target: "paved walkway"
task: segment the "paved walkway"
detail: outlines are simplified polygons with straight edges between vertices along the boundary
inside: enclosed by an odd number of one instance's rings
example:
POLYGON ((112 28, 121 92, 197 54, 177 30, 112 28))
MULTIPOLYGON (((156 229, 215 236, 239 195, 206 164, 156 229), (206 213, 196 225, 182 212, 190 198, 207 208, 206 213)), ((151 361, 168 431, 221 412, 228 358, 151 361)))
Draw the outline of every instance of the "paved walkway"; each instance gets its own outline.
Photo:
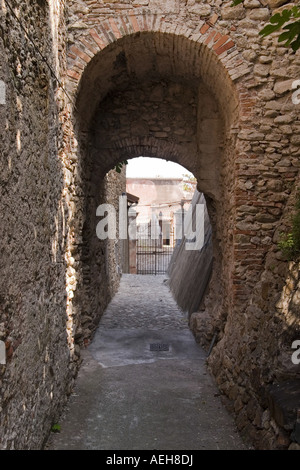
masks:
POLYGON ((83 353, 83 364, 79 373, 75 390, 61 419, 61 433, 52 434, 46 448, 76 450, 208 450, 227 449, 236 450, 245 448, 235 428, 232 418, 223 407, 217 390, 205 366, 205 352, 196 344, 188 326, 187 319, 177 306, 165 282, 164 276, 149 276, 123 275, 119 291, 106 310, 92 343, 83 353), (153 350, 159 343, 164 350, 153 350))

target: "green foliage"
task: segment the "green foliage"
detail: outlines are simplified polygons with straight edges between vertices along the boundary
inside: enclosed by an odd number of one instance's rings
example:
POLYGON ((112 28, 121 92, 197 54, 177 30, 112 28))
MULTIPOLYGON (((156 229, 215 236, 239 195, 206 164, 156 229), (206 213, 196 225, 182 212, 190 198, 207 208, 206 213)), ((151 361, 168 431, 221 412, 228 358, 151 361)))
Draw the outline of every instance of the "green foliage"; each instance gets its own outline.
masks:
POLYGON ((300 254, 300 192, 298 192, 295 208, 295 213, 292 219, 292 229, 290 233, 281 234, 281 237, 278 246, 282 252, 285 257, 289 260, 295 260, 299 258, 300 254))
POLYGON ((284 24, 296 19, 300 17, 300 11, 299 7, 295 6, 290 9, 284 9, 281 13, 277 13, 270 18, 270 24, 266 25, 260 33, 264 37, 282 28, 284 31, 279 35, 278 41, 284 43, 283 45, 287 47, 291 46, 294 52, 300 48, 300 20, 292 22, 283 26, 284 24))
POLYGON ((197 183, 197 181, 195 177, 188 174, 183 174, 183 190, 186 192, 194 193, 197 183))
MULTIPOLYGON (((274 14, 270 19, 270 23, 265 26, 260 32, 261 36, 265 37, 281 29, 283 30, 278 39, 280 43, 282 42, 285 47, 291 47, 295 53, 300 47, 300 20, 296 20, 300 17, 300 8, 297 6, 293 6, 292 8, 283 10, 282 12, 274 14)), ((244 0, 234 0, 231 6, 235 6, 242 3, 244 0)))
POLYGON ((55 433, 59 433, 61 430, 61 425, 57 424, 54 424, 51 429, 51 431, 55 433))
POLYGON ((117 173, 121 173, 121 171, 123 166, 128 164, 128 162, 129 161, 125 160, 121 162, 120 162, 116 165, 115 170, 117 173))

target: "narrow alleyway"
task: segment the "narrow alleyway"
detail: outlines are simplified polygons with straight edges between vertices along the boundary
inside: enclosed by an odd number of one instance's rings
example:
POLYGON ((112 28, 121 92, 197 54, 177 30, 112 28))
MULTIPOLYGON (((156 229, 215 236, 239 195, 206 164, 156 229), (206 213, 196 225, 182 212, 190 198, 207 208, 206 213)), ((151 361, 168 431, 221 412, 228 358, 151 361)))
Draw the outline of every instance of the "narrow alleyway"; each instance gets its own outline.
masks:
POLYGON ((163 276, 149 276, 123 275, 119 291, 105 312, 92 344, 83 353, 83 363, 77 380, 77 384, 60 423, 62 431, 58 434, 52 434, 46 447, 55 450, 63 449, 120 450, 203 450, 231 449, 236 450, 245 448, 235 428, 232 418, 223 407, 217 390, 205 366, 206 355, 196 343, 188 327, 187 320, 174 301, 163 276), (163 350, 153 350, 159 347, 163 350))

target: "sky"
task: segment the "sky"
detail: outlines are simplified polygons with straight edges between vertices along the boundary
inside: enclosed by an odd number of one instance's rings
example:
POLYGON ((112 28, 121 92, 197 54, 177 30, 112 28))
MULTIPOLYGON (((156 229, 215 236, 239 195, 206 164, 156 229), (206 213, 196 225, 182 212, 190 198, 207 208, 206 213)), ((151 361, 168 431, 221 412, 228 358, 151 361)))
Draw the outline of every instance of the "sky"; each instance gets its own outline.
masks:
POLYGON ((127 177, 169 177, 173 178, 180 177, 184 174, 193 175, 186 169, 178 164, 161 159, 145 157, 139 157, 129 160, 128 159, 127 172, 127 177))

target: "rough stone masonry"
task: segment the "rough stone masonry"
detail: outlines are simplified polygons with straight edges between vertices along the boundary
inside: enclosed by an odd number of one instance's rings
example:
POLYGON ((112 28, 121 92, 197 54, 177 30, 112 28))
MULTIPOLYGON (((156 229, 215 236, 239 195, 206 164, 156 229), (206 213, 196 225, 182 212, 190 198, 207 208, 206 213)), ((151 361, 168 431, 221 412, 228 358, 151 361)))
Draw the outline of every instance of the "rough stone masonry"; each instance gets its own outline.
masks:
POLYGON ((299 368, 290 361, 292 340, 300 339, 299 316, 300 289, 299 262, 285 262, 277 246, 279 234, 287 229, 296 191, 299 186, 299 156, 300 134, 299 107, 292 102, 292 83, 300 77, 300 57, 278 44, 276 34, 263 40, 258 33, 273 12, 285 9, 283 0, 245 0, 244 4, 231 8, 231 1, 159 0, 110 1, 90 0, 26 0, 17 4, 12 0, 2 0, 0 8, 0 79, 5 85, 5 99, 0 102, 1 175, 1 273, 0 340, 6 344, 6 365, 0 365, 0 446, 4 449, 41 449, 70 389, 79 366, 80 345, 91 338, 100 317, 118 285, 116 246, 97 242, 95 229, 97 205, 115 197, 122 186, 122 176, 116 185, 110 184, 105 175, 120 161, 142 155, 165 158, 182 164, 196 175, 199 190, 205 194, 214 234, 214 265, 209 290, 201 311, 194 314, 191 323, 197 339, 206 346, 217 332, 217 341, 208 363, 221 391, 230 398, 240 431, 250 437, 257 448, 288 448, 291 432, 281 427, 270 413, 266 392, 269 384, 299 377, 299 368), (110 196, 108 187, 118 188, 110 196))

